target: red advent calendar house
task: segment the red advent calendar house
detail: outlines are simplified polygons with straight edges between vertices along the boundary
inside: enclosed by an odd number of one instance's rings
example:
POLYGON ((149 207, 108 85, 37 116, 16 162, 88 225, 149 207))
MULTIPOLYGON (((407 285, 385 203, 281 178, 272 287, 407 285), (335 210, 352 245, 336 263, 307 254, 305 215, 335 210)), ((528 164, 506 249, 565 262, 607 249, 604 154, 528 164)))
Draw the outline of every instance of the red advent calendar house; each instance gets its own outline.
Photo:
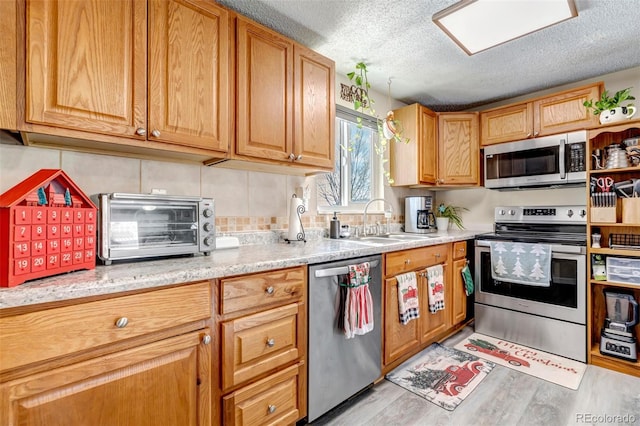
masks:
POLYGON ((30 280, 77 270, 95 268, 96 222, 96 207, 62 170, 54 169, 42 169, 20 183, 0 195, 0 287, 12 287, 30 280))

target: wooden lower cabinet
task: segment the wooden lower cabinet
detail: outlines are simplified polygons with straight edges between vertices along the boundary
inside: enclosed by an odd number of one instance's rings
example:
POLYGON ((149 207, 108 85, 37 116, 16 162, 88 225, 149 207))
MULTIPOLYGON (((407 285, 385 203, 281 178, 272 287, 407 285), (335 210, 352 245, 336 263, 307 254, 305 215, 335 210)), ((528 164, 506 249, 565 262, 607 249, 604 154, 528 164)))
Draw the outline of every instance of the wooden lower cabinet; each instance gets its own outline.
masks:
POLYGON ((306 416, 306 389, 307 313, 306 304, 307 266, 296 267, 220 279, 218 283, 219 298, 217 327, 220 335, 220 387, 216 392, 222 407, 222 412, 214 418, 213 424, 221 423, 225 425, 285 425, 292 424, 306 416))
POLYGON ((294 424, 301 416, 299 392, 300 386, 301 371, 305 367, 303 363, 299 363, 240 389, 224 397, 224 420, 222 424, 232 426, 261 426, 294 424))
POLYGON ((212 343, 213 337, 208 326, 212 312, 211 282, 203 282, 174 286, 126 295, 115 295, 100 299, 69 301, 44 308, 29 306, 3 312, 0 321, 0 426, 41 426, 96 425, 100 426, 189 425, 210 425, 212 421, 212 343))
POLYGON ((387 373, 402 362, 432 343, 442 339, 459 327, 466 317, 466 297, 460 271, 466 263, 466 241, 450 244, 443 244, 389 253, 385 254, 385 270, 383 312, 383 373, 387 373), (399 320, 398 288, 397 275, 406 272, 416 273, 417 288, 420 306, 420 317, 402 325, 399 320), (440 263, 445 268, 443 272, 445 289, 445 309, 433 313, 429 312, 429 304, 426 268, 440 263), (457 260, 452 260, 454 256, 464 256, 457 260))
POLYGON ((203 343, 210 330, 205 329, 43 372, 0 384, 0 424, 8 426, 18 425, 67 426, 72 425, 137 426, 176 425, 211 425, 211 345, 203 343))

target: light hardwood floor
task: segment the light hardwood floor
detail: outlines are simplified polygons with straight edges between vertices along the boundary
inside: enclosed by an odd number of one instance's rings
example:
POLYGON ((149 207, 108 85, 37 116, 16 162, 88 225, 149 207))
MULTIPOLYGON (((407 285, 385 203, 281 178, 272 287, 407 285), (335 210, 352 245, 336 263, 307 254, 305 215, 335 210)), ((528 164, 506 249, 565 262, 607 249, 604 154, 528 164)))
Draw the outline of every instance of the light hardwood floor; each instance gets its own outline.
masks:
MULTIPOLYGON (((542 425, 546 426, 592 424, 640 425, 640 378, 589 365, 577 391, 554 384, 496 364, 492 371, 464 401, 453 411, 448 411, 386 380, 382 381, 375 386, 316 420, 312 425, 379 426, 466 425, 500 425, 511 426, 542 425)), ((446 340, 441 344, 452 347, 474 331, 470 326, 446 340)))

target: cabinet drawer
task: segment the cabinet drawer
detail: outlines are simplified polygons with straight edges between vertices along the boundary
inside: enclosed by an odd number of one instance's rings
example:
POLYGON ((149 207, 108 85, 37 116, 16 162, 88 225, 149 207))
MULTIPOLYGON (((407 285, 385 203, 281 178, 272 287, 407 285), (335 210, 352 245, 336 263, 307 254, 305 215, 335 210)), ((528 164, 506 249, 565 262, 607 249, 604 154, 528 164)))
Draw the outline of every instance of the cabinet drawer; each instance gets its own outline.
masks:
POLYGON ((453 259, 458 259, 466 257, 467 253, 467 245, 466 241, 460 241, 453 243, 453 259))
POLYGON ((116 342, 211 317, 211 300, 210 285, 207 281, 195 284, 177 287, 69 306, 0 318, 0 339, 2 346, 0 353, 0 365, 3 371, 36 362, 116 342), (123 324, 126 317, 126 324, 120 328, 115 324, 119 321, 123 324))
POLYGON ((294 268, 248 275, 229 279, 220 280, 221 296, 221 314, 227 314, 251 308, 257 308, 274 304, 284 304, 299 300, 303 296, 306 277, 306 268, 303 266, 294 268))
POLYGON ((298 404, 299 377, 301 373, 302 363, 290 367, 230 394, 224 398, 224 417, 223 424, 232 426, 271 425, 279 425, 294 424, 300 416, 300 408, 298 404))
POLYGON ((391 276, 445 262, 447 261, 447 257, 448 243, 443 245, 431 246, 395 252, 386 254, 385 271, 385 276, 391 276))
POLYGON ((297 303, 288 305, 229 321, 222 324, 223 366, 222 381, 224 390, 262 374, 299 358, 298 337, 299 308, 297 303))

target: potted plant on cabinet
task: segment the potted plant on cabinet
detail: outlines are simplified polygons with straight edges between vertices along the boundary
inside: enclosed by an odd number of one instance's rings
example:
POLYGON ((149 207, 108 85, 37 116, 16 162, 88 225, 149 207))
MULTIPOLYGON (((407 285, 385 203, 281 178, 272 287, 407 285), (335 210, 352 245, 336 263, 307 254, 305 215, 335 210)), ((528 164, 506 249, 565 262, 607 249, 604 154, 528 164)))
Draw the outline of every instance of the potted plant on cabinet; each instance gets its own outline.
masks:
POLYGON ((600 99, 594 102, 593 99, 584 102, 583 105, 588 109, 593 109, 594 115, 600 115, 599 119, 601 124, 613 123, 632 118, 635 115, 636 109, 633 104, 628 104, 624 106, 620 105, 621 103, 626 101, 635 100, 635 97, 630 94, 631 87, 624 89, 616 92, 614 96, 610 97, 607 90, 603 91, 600 99))
POLYGON ((438 207, 435 212, 436 222, 436 226, 438 233, 446 233, 448 229, 450 222, 454 224, 460 229, 464 229, 464 228, 460 214, 461 211, 467 211, 468 209, 451 205, 446 205, 442 202, 438 207))

